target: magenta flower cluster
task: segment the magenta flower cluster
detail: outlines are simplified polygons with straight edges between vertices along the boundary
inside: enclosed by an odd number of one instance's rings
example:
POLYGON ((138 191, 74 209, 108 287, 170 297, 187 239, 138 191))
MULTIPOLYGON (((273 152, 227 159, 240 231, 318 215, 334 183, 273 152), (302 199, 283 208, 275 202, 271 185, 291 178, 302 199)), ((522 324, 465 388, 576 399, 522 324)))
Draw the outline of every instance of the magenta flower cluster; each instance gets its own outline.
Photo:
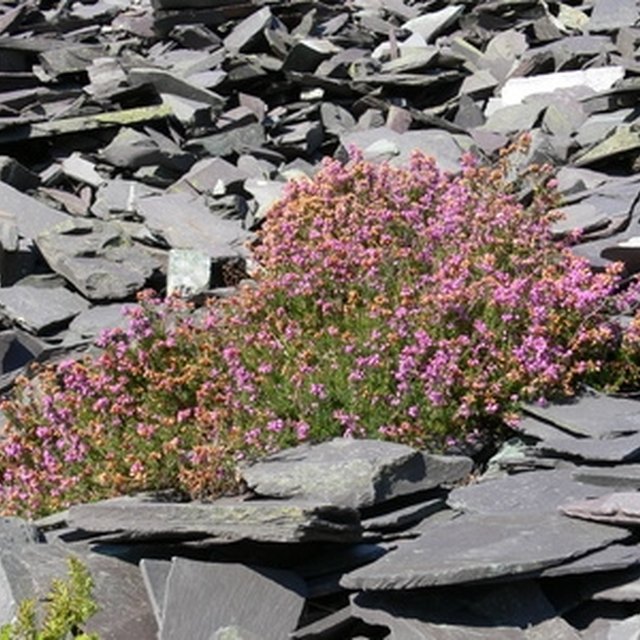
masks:
POLYGON ((243 287, 235 298, 194 311, 178 300, 160 301, 147 294, 132 314, 128 331, 114 330, 101 337, 102 353, 94 360, 69 362, 41 371, 34 382, 23 380, 3 406, 10 420, 0 454, 0 503, 6 513, 43 513, 72 503, 140 489, 169 490, 205 499, 238 488, 237 463, 303 441, 316 441, 336 436, 384 438, 439 450, 457 442, 485 437, 503 423, 516 423, 518 403, 572 392, 579 382, 613 372, 619 379, 636 374, 640 329, 634 322, 626 334, 611 317, 636 297, 635 288, 620 292, 620 268, 615 265, 600 274, 550 237, 550 224, 557 215, 545 171, 530 169, 514 181, 508 153, 493 167, 483 168, 467 157, 460 175, 443 174, 432 160, 417 152, 407 168, 365 163, 356 153, 346 165, 327 159, 315 179, 293 182, 269 214, 254 255, 261 267, 254 286, 243 287), (533 193, 530 204, 522 206, 514 195, 526 182, 533 193))

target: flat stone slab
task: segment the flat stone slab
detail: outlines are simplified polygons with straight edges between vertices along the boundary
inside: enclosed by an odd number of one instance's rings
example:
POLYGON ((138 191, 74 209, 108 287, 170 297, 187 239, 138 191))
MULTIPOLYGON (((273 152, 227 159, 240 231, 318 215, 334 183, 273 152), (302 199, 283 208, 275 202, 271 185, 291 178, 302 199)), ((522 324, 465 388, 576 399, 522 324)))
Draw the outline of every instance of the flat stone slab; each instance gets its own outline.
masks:
POLYGON ((182 193, 173 193, 139 199, 136 205, 137 211, 144 220, 147 227, 154 233, 162 237, 171 248, 182 249, 195 249, 205 253, 214 259, 244 255, 242 245, 251 235, 243 229, 241 221, 223 219, 212 213, 201 198, 182 193))
POLYGON ((623 436, 607 439, 579 438, 552 438, 546 439, 536 445, 535 450, 542 455, 558 456, 578 459, 591 462, 605 462, 616 463, 636 461, 640 458, 640 432, 630 436, 623 436))
POLYGON ((0 313, 28 331, 37 334, 68 324, 76 316, 90 307, 89 303, 80 296, 63 287, 44 288, 17 284, 7 288, 0 288, 0 313))
POLYGON ((567 501, 602 495, 608 491, 604 488, 578 482, 573 478, 571 469, 557 469, 526 472, 483 481, 455 489, 448 495, 447 504, 451 508, 470 513, 495 514, 514 512, 554 512, 559 506, 567 501))
POLYGON ((163 623, 159 640, 177 640, 218 637, 222 638, 247 637, 241 634, 237 636, 220 634, 221 630, 235 626, 264 640, 283 640, 296 628, 305 603, 306 588, 303 581, 292 572, 248 567, 237 564, 199 562, 182 558, 174 558, 167 582, 165 597, 163 623))
POLYGON ((541 577, 560 577, 574 575, 589 575, 595 578, 596 574, 628 568, 640 564, 640 549, 637 545, 613 544, 605 548, 595 551, 579 558, 545 570, 541 573, 541 577))
POLYGON ((610 467, 592 467, 580 466, 573 471, 572 475, 577 481, 609 488, 640 490, 640 464, 626 464, 610 467))
POLYGON ((640 492, 616 492, 596 498, 573 502, 565 504, 561 507, 562 513, 572 517, 624 526, 640 526, 640 492))
POLYGON ((221 538, 228 541, 245 539, 273 542, 331 541, 342 542, 354 542, 360 539, 361 528, 357 512, 349 508, 315 504, 300 500, 281 501, 275 500, 261 500, 247 501, 232 499, 222 499, 212 503, 178 503, 158 502, 143 496, 117 498, 70 507, 68 525, 90 532, 113 533, 110 537, 101 536, 101 540, 124 541, 158 539, 183 539, 209 537, 221 538))
POLYGON ((604 438, 625 434, 636 433, 640 431, 640 402, 630 399, 616 398, 602 394, 587 394, 562 403, 553 403, 544 407, 531 404, 524 405, 524 412, 535 417, 540 420, 546 421, 572 434, 594 438, 604 438))
POLYGON ((423 456, 420 452, 407 446, 381 441, 337 438, 317 445, 303 445, 275 454, 243 470, 242 475, 249 488, 258 495, 276 498, 300 497, 312 501, 356 508, 368 507, 396 497, 435 487, 446 481, 458 480, 471 472, 471 459, 452 458, 450 462, 444 457, 423 456))
POLYGON ((568 526, 568 520, 560 514, 530 511, 524 512, 466 515, 430 527, 427 521, 417 528, 423 533, 417 540, 398 542, 398 548, 375 562, 345 575, 340 584, 347 589, 382 590, 411 589, 432 586, 473 583, 498 578, 530 575, 629 537, 629 533, 621 529, 574 520, 572 524, 589 525, 576 527, 568 526))

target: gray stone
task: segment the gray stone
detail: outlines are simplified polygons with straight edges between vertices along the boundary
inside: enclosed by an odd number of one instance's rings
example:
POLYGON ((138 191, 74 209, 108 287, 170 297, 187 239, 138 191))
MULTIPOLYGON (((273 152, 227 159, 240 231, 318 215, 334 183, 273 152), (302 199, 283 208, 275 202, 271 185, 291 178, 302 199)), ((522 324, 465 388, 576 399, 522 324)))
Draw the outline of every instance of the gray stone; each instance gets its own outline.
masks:
POLYGON ((166 191, 171 192, 185 192, 193 194, 200 193, 208 193, 216 195, 223 195, 231 191, 238 191, 244 181, 250 177, 248 173, 221 158, 206 158, 194 164, 191 169, 166 191))
POLYGON ((245 181, 244 188, 253 196, 255 204, 255 209, 254 216, 256 220, 262 219, 273 205, 282 197, 286 183, 281 180, 271 180, 264 178, 251 178, 245 181))
POLYGON ((598 586, 592 585, 595 587, 591 595, 592 599, 619 602, 636 602, 640 601, 640 568, 634 567, 624 572, 619 572, 623 574, 603 576, 605 579, 598 586))
POLYGON ((37 187, 40 182, 38 175, 32 172, 12 157, 8 156, 0 156, 0 180, 19 190, 21 193, 37 187))
POLYGON ((354 128, 356 124, 356 120, 347 109, 330 102, 323 102, 320 107, 320 115, 322 124, 325 130, 330 133, 335 135, 339 135, 354 128))
POLYGON ((472 513, 493 514, 515 512, 555 512, 560 505, 572 499, 580 499, 606 493, 606 489, 578 482, 572 478, 572 469, 557 469, 555 470, 534 471, 483 481, 454 489, 447 498, 448 505, 452 508, 472 513))
POLYGON ((64 174, 82 183, 84 183, 96 188, 103 184, 106 180, 95 170, 95 164, 84 158, 78 153, 73 153, 62 161, 62 170, 64 174))
POLYGON ((191 296, 203 292, 209 288, 211 276, 211 259, 208 254, 196 250, 184 249, 171 249, 169 253, 169 263, 167 279, 167 295, 191 296))
POLYGON ((19 330, 0 331, 0 390, 5 390, 10 387, 15 378, 22 373, 27 365, 35 360, 43 359, 47 354, 47 349, 45 343, 33 336, 19 330))
POLYGON ((205 136, 193 138, 185 145, 185 149, 202 156, 228 156, 235 153, 239 154, 260 147, 266 140, 264 129, 261 123, 253 123, 241 126, 205 136))
POLYGON ((159 190, 143 183, 132 180, 115 179, 109 181, 98 189, 90 212, 96 217, 106 220, 110 218, 132 217, 136 211, 136 203, 139 198, 158 194, 159 190))
POLYGON ((614 132, 617 126, 624 125, 633 115, 633 110, 627 108, 603 113, 597 113, 590 115, 584 123, 579 128, 575 136, 575 141, 581 148, 591 147, 599 143, 614 132))
POLYGON ((507 134, 521 131, 523 132, 532 129, 536 123, 542 111, 542 107, 537 104, 513 104, 495 109, 489 114, 485 113, 488 117, 482 128, 492 132, 507 134))
POLYGON ((182 193, 173 193, 164 195, 141 198, 137 203, 137 212, 143 218, 146 225, 152 232, 164 239, 168 247, 180 249, 192 249, 202 251, 214 259, 236 257, 245 254, 242 245, 250 236, 243 228, 240 221, 223 219, 212 214, 202 197, 195 197, 182 193))
POLYGON ((640 615, 633 615, 624 620, 613 620, 601 618, 597 619, 585 629, 581 633, 581 640, 637 640, 640 626, 640 615))
POLYGON ((163 624, 159 640, 208 639, 215 636, 224 639, 225 635, 214 635, 225 627, 238 626, 264 640, 281 640, 289 635, 296 627, 304 606, 305 588, 303 581, 291 572, 249 567, 235 564, 205 563, 174 557, 166 588, 163 624))
POLYGON ((14 216, 20 235, 26 238, 33 239, 41 232, 59 223, 69 219, 69 216, 43 204, 31 197, 21 193, 10 185, 0 181, 0 199, 3 213, 14 216))
POLYGON ((456 21, 465 8, 461 5, 450 5, 435 12, 425 13, 404 23, 402 28, 422 36, 427 42, 431 41, 438 35, 456 21))
POLYGON ((79 340, 96 338, 103 330, 115 328, 126 328, 129 322, 125 312, 136 307, 138 305, 132 304, 113 303, 115 304, 98 305, 79 313, 70 323, 67 332, 79 340))
POLYGON ((354 622, 352 614, 351 607, 345 607, 327 615, 320 619, 294 631, 289 636, 291 640, 318 640, 342 637, 346 637, 354 622))
POLYGON ((595 582, 600 579, 600 574, 608 575, 607 572, 617 571, 640 565, 640 551, 637 544, 613 544, 605 548, 597 550, 581 557, 544 570, 540 575, 545 578, 555 578, 569 576, 588 576, 590 582, 595 582))
POLYGON ((296 43, 289 51, 283 65, 283 70, 289 70, 305 72, 314 72, 320 63, 324 60, 340 52, 342 50, 330 41, 316 38, 304 38, 296 43))
POLYGON ((158 628, 162 628, 167 583, 170 572, 172 568, 172 563, 168 560, 159 560, 147 558, 143 558, 139 564, 144 584, 146 588, 149 601, 155 617, 158 628))
POLYGON ((364 508, 400 496, 432 488, 445 481, 452 468, 455 479, 470 472, 472 462, 467 459, 454 459, 458 464, 456 468, 447 465, 446 458, 430 458, 407 446, 381 441, 337 438, 317 445, 303 445, 277 453, 241 471, 244 480, 252 491, 259 495, 277 498, 300 497, 310 501, 323 502, 355 508, 364 508), (434 472, 432 478, 429 472, 430 462, 434 472))
POLYGON ((580 466, 574 470, 572 475, 575 479, 581 482, 606 487, 612 487, 622 489, 630 489, 640 490, 640 464, 626 464, 617 466, 595 467, 580 466))
POLYGON ((614 132, 601 142, 574 158, 574 163, 578 166, 583 166, 595 163, 607 159, 611 159, 621 154, 640 149, 640 133, 634 125, 622 125, 615 128, 614 132))
POLYGON ((417 504, 398 509, 379 515, 362 519, 362 526, 365 531, 374 532, 379 532, 396 531, 414 525, 442 509, 446 508, 446 502, 441 498, 431 498, 433 499, 423 501, 417 504))
POLYGON ((36 240, 38 248, 53 271, 63 276, 90 300, 119 300, 126 299, 142 288, 153 272, 159 266, 157 260, 143 248, 134 248, 130 239, 116 224, 105 222, 73 219, 39 235, 36 240))
POLYGON ((631 399, 617 398, 601 394, 591 393, 579 396, 561 403, 552 403, 546 406, 528 404, 524 406, 525 413, 532 415, 537 419, 551 423, 563 430, 572 434, 594 438, 606 438, 640 432, 640 402, 631 399))
POLYGON ((365 159, 375 159, 377 155, 380 158, 378 149, 383 140, 390 146, 392 157, 384 156, 380 159, 390 159, 394 166, 406 164, 414 150, 419 150, 434 158, 442 170, 456 172, 460 170, 460 158, 463 151, 453 135, 447 132, 438 130, 410 130, 402 135, 383 127, 361 131, 355 131, 344 134, 340 137, 341 147, 346 150, 352 144, 363 151, 365 159))
POLYGON ((120 532, 109 535, 110 540, 181 539, 196 539, 208 536, 231 540, 247 539, 274 542, 330 541, 353 542, 359 539, 361 529, 357 513, 352 509, 292 500, 285 501, 271 500, 243 501, 239 499, 220 500, 213 503, 176 503, 158 502, 144 496, 116 498, 91 504, 72 506, 69 515, 69 524, 87 531, 100 532, 120 532))
POLYGON ((561 506, 561 511, 568 516, 623 526, 640 526, 640 492, 615 492, 595 498, 578 501, 567 502, 561 506))
POLYGON ((613 31, 636 23, 638 19, 638 8, 635 0, 595 0, 590 18, 586 26, 590 32, 613 31))
POLYGON ((176 143, 165 137, 158 134, 144 133, 129 127, 122 127, 108 145, 101 150, 100 156, 106 162, 118 168, 137 169, 141 167, 157 165, 174 170, 186 170, 193 164, 194 158, 179 147, 176 143))
POLYGON ((224 45, 227 50, 234 53, 242 51, 250 46, 256 37, 260 35, 263 31, 274 19, 274 18, 268 6, 256 11, 236 25, 230 34, 224 40, 224 45))
POLYGON ((577 459, 592 462, 598 462, 621 463, 635 461, 640 457, 640 433, 629 436, 620 436, 615 438, 605 439, 581 438, 549 438, 536 445, 535 450, 544 455, 558 456, 577 459))
POLYGON ((8 548, 37 543, 41 541, 41 537, 36 526, 18 517, 6 517, 0 517, 0 544, 5 551, 8 548))
POLYGON ((89 303, 80 296, 62 287, 44 289, 26 285, 16 284, 8 288, 0 288, 0 313, 28 331, 36 334, 40 334, 63 326, 69 323, 71 319, 89 307, 89 303))
POLYGON ((347 589, 384 590, 411 589, 430 586, 461 584, 498 578, 530 575, 628 537, 628 533, 621 529, 575 520, 571 521, 561 515, 547 511, 516 511, 499 513, 463 515, 448 522, 429 526, 429 519, 416 529, 422 532, 421 538, 407 542, 398 542, 397 549, 371 564, 347 574, 340 583, 347 589), (568 522, 591 525, 586 527, 568 527, 568 522))

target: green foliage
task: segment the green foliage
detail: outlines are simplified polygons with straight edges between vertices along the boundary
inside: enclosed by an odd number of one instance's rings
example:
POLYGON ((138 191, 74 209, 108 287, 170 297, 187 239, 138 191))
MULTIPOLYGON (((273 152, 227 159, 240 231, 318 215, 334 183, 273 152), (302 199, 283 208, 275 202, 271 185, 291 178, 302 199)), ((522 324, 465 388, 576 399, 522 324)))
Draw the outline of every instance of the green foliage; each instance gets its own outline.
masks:
POLYGON ((89 618, 96 613, 98 608, 92 596, 93 581, 86 567, 76 558, 70 557, 67 580, 58 579, 53 581, 46 599, 42 621, 38 621, 37 605, 35 599, 28 599, 20 603, 16 618, 13 623, 3 626, 0 630, 0 640, 68 640, 72 638, 79 640, 98 640, 97 634, 85 633, 82 628, 89 618))

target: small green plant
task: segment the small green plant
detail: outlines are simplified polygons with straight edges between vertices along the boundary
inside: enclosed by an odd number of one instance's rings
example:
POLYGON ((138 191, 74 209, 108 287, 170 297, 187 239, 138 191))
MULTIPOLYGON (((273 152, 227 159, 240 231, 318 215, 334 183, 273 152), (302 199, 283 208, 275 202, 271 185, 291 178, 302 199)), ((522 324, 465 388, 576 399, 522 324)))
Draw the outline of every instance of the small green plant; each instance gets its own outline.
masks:
POLYGON ((42 619, 40 623, 35 599, 28 599, 21 602, 14 622, 0 628, 0 640, 68 640, 72 638, 79 640, 98 640, 97 634, 86 633, 81 628, 98 609, 92 595, 93 581, 87 569, 79 559, 71 557, 68 562, 68 580, 54 580, 47 596, 42 619))

